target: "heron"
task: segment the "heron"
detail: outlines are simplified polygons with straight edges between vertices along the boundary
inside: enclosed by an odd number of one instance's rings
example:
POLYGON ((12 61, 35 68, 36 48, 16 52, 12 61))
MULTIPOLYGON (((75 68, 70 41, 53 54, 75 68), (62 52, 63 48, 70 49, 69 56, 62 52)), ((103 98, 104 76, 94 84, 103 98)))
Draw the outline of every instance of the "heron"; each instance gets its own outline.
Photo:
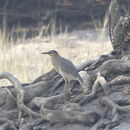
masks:
POLYGON ((63 78, 65 82, 65 85, 64 92, 69 92, 69 89, 70 81, 74 80, 78 81, 80 86, 82 89, 83 92, 83 86, 82 88, 83 80, 79 74, 78 71, 74 65, 71 61, 61 56, 60 56, 58 52, 54 50, 49 50, 51 51, 40 53, 43 54, 47 54, 51 57, 51 61, 54 68, 63 78))

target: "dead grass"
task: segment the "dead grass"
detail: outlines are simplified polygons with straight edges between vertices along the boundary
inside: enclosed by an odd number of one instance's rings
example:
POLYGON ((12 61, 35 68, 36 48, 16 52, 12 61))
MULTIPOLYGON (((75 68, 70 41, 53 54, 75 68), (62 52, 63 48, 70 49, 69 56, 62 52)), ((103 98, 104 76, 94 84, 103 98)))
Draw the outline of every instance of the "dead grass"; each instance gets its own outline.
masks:
MULTIPOLYGON (((47 51, 53 49, 57 50, 61 55, 71 60, 76 65, 81 63, 88 59, 96 58, 100 56, 102 54, 110 52, 112 49, 111 45, 109 41, 100 42, 83 40, 84 39, 77 39, 73 36, 72 36, 68 34, 64 35, 59 35, 52 39, 48 38, 40 39, 32 39, 28 41, 24 41, 27 43, 16 45, 11 47, 5 47, 1 46, 0 51, 0 72, 5 72, 3 71, 9 72, 13 74, 22 82, 30 82, 42 74, 43 74, 51 70, 52 66, 50 61, 49 56, 43 55, 41 55, 41 52, 47 51)), ((7 81, 0 81, 1 84, 4 85, 8 84, 7 81)))

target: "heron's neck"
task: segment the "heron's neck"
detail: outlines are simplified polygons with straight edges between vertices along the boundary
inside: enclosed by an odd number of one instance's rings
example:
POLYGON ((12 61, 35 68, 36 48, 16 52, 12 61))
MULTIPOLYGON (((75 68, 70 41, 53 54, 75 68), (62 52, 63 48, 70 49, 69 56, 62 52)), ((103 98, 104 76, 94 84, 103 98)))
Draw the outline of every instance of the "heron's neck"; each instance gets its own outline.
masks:
POLYGON ((55 56, 51 56, 51 60, 52 64, 57 72, 59 72, 59 69, 60 57, 59 55, 55 56))

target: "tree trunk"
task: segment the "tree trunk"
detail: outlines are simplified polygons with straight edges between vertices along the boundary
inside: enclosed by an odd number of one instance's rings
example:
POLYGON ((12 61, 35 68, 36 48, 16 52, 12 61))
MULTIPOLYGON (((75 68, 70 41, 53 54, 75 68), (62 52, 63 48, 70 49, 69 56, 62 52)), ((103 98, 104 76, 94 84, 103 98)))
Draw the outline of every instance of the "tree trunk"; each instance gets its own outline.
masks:
POLYGON ((130 18, 126 11, 125 12, 124 8, 120 8, 120 7, 116 0, 113 0, 111 3, 109 10, 109 31, 110 37, 114 51, 117 52, 118 57, 124 57, 122 56, 130 54, 130 33, 129 35, 130 31, 130 18))

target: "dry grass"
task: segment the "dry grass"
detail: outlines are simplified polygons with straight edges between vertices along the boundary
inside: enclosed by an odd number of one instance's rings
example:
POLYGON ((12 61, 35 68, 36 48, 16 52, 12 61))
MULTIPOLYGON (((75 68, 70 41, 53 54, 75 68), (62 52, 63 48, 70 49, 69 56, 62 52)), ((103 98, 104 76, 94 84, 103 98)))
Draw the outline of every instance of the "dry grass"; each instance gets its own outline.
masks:
MULTIPOLYGON (((47 51, 53 49, 57 50, 61 55, 71 60, 76 65, 81 63, 88 59, 96 58, 100 56, 102 54, 110 52, 112 49, 111 45, 109 41, 99 42, 93 41, 89 41, 86 39, 78 39, 70 34, 64 34, 66 35, 61 35, 55 36, 52 40, 51 38, 37 39, 32 39, 28 41, 24 41, 27 43, 16 45, 11 47, 6 47, 1 45, 0 52, 0 72, 5 72, 3 71, 9 72, 13 74, 22 82, 30 82, 42 74, 43 74, 51 70, 52 66, 48 56, 46 55, 41 55, 41 52, 47 51)), ((7 81, 0 81, 1 85, 6 85, 7 81)), ((3 42, 0 41, 2 44, 3 42)))

